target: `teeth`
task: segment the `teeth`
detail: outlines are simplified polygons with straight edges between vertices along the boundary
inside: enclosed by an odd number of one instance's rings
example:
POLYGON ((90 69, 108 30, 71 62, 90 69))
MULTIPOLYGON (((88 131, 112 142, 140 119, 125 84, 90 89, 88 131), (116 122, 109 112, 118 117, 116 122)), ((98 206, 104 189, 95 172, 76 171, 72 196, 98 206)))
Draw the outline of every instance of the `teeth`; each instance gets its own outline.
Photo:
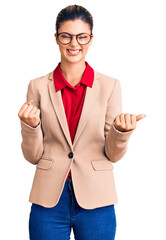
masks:
POLYGON ((72 53, 78 53, 80 51, 78 50, 72 50, 68 49, 69 52, 72 53))

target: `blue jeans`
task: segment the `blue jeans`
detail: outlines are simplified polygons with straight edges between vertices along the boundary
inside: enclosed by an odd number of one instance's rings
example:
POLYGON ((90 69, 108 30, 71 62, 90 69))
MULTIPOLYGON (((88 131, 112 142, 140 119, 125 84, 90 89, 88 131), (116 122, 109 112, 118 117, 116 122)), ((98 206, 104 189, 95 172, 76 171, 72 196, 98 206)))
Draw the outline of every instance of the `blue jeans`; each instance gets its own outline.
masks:
POLYGON ((80 207, 77 202, 75 197, 72 183, 72 179, 66 179, 64 187, 59 201, 57 205, 51 208, 47 208, 32 202, 30 215, 29 220, 29 234, 30 240, 70 240, 71 226, 73 229, 75 240, 114 240, 116 231, 116 216, 115 212, 114 205, 105 206, 93 209, 85 209, 80 207))

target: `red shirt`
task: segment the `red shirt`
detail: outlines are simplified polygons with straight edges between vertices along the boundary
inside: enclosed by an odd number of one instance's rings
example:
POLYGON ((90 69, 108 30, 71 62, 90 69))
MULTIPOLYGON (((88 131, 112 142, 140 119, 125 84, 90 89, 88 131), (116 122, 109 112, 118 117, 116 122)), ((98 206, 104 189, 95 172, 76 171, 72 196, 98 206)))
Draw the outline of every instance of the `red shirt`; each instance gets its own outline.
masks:
MULTIPOLYGON (((74 138, 78 124, 82 109, 87 86, 92 88, 93 83, 94 79, 94 71, 92 67, 85 61, 86 65, 86 67, 81 80, 75 87, 71 86, 67 80, 65 78, 61 70, 60 65, 60 61, 57 67, 55 69, 53 75, 55 88, 56 92, 60 90, 61 90, 62 99, 65 111, 70 134, 72 142, 73 143, 74 138)), ((71 170, 70 170, 67 177, 68 179, 71 178, 71 170)))

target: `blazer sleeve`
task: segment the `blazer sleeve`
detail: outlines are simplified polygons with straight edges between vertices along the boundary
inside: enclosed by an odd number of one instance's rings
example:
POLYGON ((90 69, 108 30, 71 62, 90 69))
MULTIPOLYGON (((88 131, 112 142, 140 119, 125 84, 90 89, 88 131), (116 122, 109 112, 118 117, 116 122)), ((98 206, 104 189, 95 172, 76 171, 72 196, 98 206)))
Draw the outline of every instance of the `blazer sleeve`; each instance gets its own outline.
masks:
POLYGON ((121 88, 120 83, 118 79, 115 79, 114 87, 108 100, 107 110, 106 115, 104 132, 105 130, 105 153, 108 158, 113 162, 116 162, 122 158, 125 154, 127 150, 127 147, 128 141, 130 137, 134 130, 126 131, 128 132, 123 132, 119 131, 114 127, 113 122, 117 115, 121 114, 122 112, 122 103, 121 88))
MULTIPOLYGON (((43 153, 43 133, 41 127, 41 120, 40 122, 36 127, 32 127, 24 122, 20 119, 21 129, 22 140, 21 145, 22 153, 26 160, 33 164, 37 164, 38 161, 43 153)), ((32 104, 38 108, 40 109, 39 102, 39 97, 36 90, 35 90, 33 85, 33 81, 32 79, 29 83, 26 97, 26 101, 33 99, 33 100, 32 104)))

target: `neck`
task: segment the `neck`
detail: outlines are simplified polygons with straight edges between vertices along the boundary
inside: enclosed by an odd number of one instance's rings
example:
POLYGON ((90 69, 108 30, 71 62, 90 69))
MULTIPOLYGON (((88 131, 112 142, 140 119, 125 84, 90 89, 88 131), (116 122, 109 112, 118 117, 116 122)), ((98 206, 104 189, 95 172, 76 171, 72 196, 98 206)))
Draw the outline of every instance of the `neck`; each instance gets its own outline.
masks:
POLYGON ((83 60, 76 63, 73 63, 67 62, 62 59, 61 58, 60 67, 65 78, 71 85, 75 85, 81 81, 82 77, 86 67, 85 61, 83 58, 83 60))

